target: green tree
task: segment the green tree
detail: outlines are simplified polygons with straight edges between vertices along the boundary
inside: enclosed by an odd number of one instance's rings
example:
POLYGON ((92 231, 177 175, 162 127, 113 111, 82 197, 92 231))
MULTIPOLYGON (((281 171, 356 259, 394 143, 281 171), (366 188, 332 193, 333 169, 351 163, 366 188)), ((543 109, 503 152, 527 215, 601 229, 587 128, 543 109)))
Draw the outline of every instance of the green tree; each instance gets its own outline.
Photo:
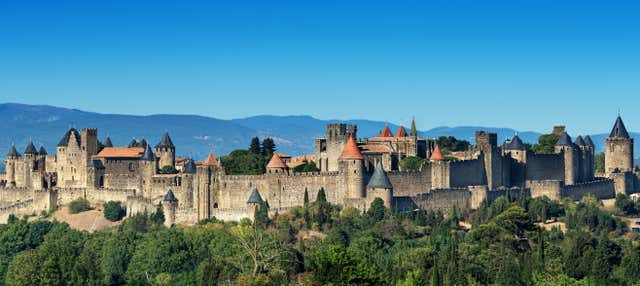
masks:
POLYGON ((537 154, 549 154, 554 153, 554 151, 555 145, 560 137, 559 135, 551 134, 543 134, 545 135, 541 135, 538 139, 538 143, 533 145, 532 148, 533 152, 537 154))
POLYGON ((297 173, 308 172, 318 172, 319 170, 314 162, 309 162, 305 160, 304 160, 303 164, 297 166, 293 168, 293 172, 297 173))
POLYGON ((177 174, 179 172, 174 166, 170 165, 164 165, 159 171, 160 174, 177 174))
POLYGON ((153 224, 160 225, 164 224, 165 218, 163 208, 161 203, 158 203, 158 205, 155 212, 150 216, 150 220, 153 224))
POLYGON ((381 198, 375 198, 371 204, 367 212, 368 216, 372 218, 375 221, 381 221, 384 219, 386 210, 384 203, 381 198))
POLYGON ((418 170, 428 161, 427 159, 423 159, 419 157, 414 156, 410 156, 402 159, 399 163, 400 167, 404 169, 405 170, 418 170))
POLYGON ((41 258, 36 250, 27 250, 19 254, 11 261, 5 282, 9 286, 14 286, 41 285, 43 284, 40 278, 40 268, 41 258))
POLYGON ((266 229, 269 224, 268 209, 268 205, 266 201, 264 201, 255 209, 254 216, 254 224, 256 228, 261 230, 266 229))
POLYGON ((257 155, 261 155, 262 153, 260 141, 258 137, 253 137, 250 144, 249 151, 253 154, 257 155))
POLYGON ((266 161, 264 156, 254 154, 247 150, 235 150, 228 155, 221 157, 221 163, 225 170, 226 174, 237 175, 259 174, 263 174, 265 171, 266 161))
POLYGON ((595 166, 595 171, 598 173, 604 173, 605 171, 605 156, 604 152, 600 152, 602 153, 595 154, 594 162, 595 166))
POLYGON ((69 203, 69 211, 71 214, 75 214, 86 211, 90 209, 88 200, 81 198, 79 198, 69 203))
POLYGON ((122 207, 120 202, 118 201, 108 201, 104 206, 104 217, 111 221, 117 221, 121 219, 125 215, 125 211, 122 207))
POLYGON ((276 150, 276 146, 274 140, 271 138, 264 138, 262 142, 262 156, 267 158, 271 158, 273 154, 276 150))
POLYGON ((625 194, 617 194, 616 196, 615 205, 624 215, 631 216, 636 216, 638 213, 638 208, 637 208, 635 203, 625 194))

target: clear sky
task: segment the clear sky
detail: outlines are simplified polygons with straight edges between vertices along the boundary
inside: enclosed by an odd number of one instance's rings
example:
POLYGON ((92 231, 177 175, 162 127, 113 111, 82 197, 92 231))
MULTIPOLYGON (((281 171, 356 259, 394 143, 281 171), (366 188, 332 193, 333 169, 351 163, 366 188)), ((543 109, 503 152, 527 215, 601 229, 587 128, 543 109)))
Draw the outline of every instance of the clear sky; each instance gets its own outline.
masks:
POLYGON ((521 130, 549 131, 553 124, 566 124, 573 133, 607 132, 620 108, 629 130, 640 130, 640 5, 638 1, 559 1, 555 0, 465 1, 452 0, 434 1, 201 1, 52 1, 0 0, 0 101, 54 105, 107 113, 147 114, 162 113, 197 114, 227 119, 262 114, 306 114, 325 119, 360 118, 389 121, 407 125, 414 114, 420 130, 438 126, 478 125, 515 128, 521 130))

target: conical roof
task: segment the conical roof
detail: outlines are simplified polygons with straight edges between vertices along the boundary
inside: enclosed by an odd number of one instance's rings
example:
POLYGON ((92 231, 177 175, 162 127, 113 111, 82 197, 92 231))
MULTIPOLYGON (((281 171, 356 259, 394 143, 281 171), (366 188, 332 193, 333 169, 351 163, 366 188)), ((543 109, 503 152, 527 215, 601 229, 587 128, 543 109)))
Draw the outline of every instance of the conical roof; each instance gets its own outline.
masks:
POLYGON ((147 141, 143 138, 138 144, 136 147, 139 147, 146 148, 148 145, 147 141))
POLYGON ((435 160, 444 160, 444 157, 440 150, 439 145, 438 147, 437 143, 430 157, 430 160, 434 161, 435 160))
POLYGON ((209 153, 207 158, 206 159, 203 163, 203 165, 210 166, 217 166, 218 164, 218 162, 214 154, 213 153, 209 153))
POLYGON ((410 136, 417 136, 417 131, 415 123, 415 119, 413 117, 412 120, 410 130, 410 136))
POLYGON ((595 146, 590 136, 588 135, 586 135, 584 139, 585 143, 586 146, 593 147, 595 146))
POLYGON ((396 132, 395 137, 406 137, 407 135, 405 128, 401 125, 396 132))
POLYGON ((162 137, 160 141, 155 147, 156 148, 175 148, 175 147, 170 137, 168 132, 165 132, 162 137))
POLYGON ((46 155, 48 154, 44 146, 41 146, 39 149, 38 154, 41 155, 46 155))
POLYGON ((351 137, 350 135, 349 139, 345 145, 343 150, 339 158, 342 159, 351 159, 362 160, 365 158, 364 157, 361 153, 352 135, 351 137))
POLYGON ((110 138, 111 137, 107 137, 105 140, 104 145, 103 143, 104 147, 113 147, 113 144, 110 138))
POLYGON ((57 146, 60 147, 66 147, 69 145, 69 141, 71 137, 72 132, 73 133, 77 146, 81 145, 80 144, 80 135, 76 129, 74 128, 70 128, 61 139, 58 144, 57 146))
POLYGON ((249 204, 261 204, 263 201, 256 187, 253 187, 250 195, 247 202, 249 204))
POLYGON ((175 196, 171 189, 169 189, 167 193, 165 195, 163 199, 163 201, 172 202, 177 202, 178 200, 175 196))
POLYGON ((524 144, 517 134, 513 137, 513 138, 509 143, 505 145, 505 149, 510 150, 524 150, 526 149, 524 144))
POLYGON ((190 158, 185 165, 183 171, 183 173, 188 174, 195 174, 196 172, 196 166, 194 160, 190 158))
POLYGON ((274 153, 271 158, 266 167, 267 168, 271 168, 286 169, 287 167, 280 155, 281 154, 275 153, 274 153))
POLYGON ((584 140, 583 140, 582 136, 579 135, 576 139, 574 143, 576 145, 580 146, 584 146, 586 145, 584 140))
POLYGON ((393 135, 388 126, 389 125, 385 125, 385 126, 381 132, 380 131, 379 137, 393 137, 393 135))
POLYGON ((20 154, 15 147, 15 145, 12 145, 7 155, 9 157, 18 157, 22 156, 20 154))
POLYGON ((609 136, 611 138, 615 137, 620 138, 629 138, 629 135, 623 122, 620 116, 618 116, 615 123, 613 128, 609 136))
POLYGON ((155 156, 151 149, 149 145, 148 144, 145 148, 145 150, 141 158, 141 160, 151 161, 155 161, 155 156))
POLYGON ((366 187, 370 189, 374 188, 387 189, 392 189, 393 187, 387 175, 382 166, 381 161, 378 161, 377 163, 373 174, 366 187))
POLYGON ((565 132, 563 132, 563 133, 558 140, 555 145, 556 146, 573 146, 572 140, 570 136, 565 132))
POLYGON ((37 150, 34 145, 32 141, 29 141, 29 142, 24 152, 25 155, 28 154, 34 155, 38 153, 37 150))
POLYGON ((129 142, 128 147, 129 148, 137 147, 139 143, 137 142, 135 138, 133 139, 129 142))

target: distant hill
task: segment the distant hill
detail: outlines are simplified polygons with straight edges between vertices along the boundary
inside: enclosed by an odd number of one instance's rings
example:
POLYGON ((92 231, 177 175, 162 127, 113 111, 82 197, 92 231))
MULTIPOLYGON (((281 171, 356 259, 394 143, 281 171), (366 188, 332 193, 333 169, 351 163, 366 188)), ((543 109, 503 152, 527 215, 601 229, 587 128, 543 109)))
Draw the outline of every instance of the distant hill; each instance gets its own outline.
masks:
MULTIPOLYGON (((108 134, 115 145, 125 146, 132 138, 145 139, 153 144, 157 143, 164 131, 170 132, 179 156, 192 156, 196 158, 204 158, 208 152, 214 151, 216 155, 226 154, 237 148, 247 148, 251 136, 274 137, 279 151, 294 155, 314 152, 313 139, 324 136, 327 122, 343 122, 357 124, 359 137, 375 136, 387 123, 395 133, 397 125, 379 121, 361 120, 322 120, 307 116, 281 116, 263 115, 231 120, 223 120, 209 117, 193 115, 151 115, 147 116, 104 114, 44 105, 29 105, 10 103, 0 104, 0 127, 3 132, 0 138, 0 156, 4 156, 13 142, 21 153, 31 138, 37 146, 43 144, 50 153, 54 153, 56 145, 66 130, 72 126, 77 128, 88 127, 99 127, 99 136, 102 141, 108 134)), ((512 129, 475 126, 462 126, 460 127, 438 127, 418 132, 424 137, 452 136, 473 142, 475 130, 486 130, 497 133, 499 142, 512 137, 517 131, 524 142, 536 142, 540 134, 535 132, 519 131, 512 129)), ((591 135, 598 151, 602 151, 606 134, 591 135)), ((638 143, 640 138, 640 133, 631 133, 638 143)))

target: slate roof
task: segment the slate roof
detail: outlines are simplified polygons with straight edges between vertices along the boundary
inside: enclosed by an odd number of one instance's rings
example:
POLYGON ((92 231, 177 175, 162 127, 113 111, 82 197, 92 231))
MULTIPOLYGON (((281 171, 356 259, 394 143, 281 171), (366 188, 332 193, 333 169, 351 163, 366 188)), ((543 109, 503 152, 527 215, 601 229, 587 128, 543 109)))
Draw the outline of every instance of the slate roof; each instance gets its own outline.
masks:
POLYGON ((196 167, 195 163, 193 159, 189 159, 185 165, 184 166, 183 173, 186 174, 195 174, 196 172, 196 167))
POLYGON ((157 148, 175 148, 175 147, 168 133, 169 132, 165 132, 159 143, 154 147, 157 148))
POLYGON ((511 141, 509 143, 505 144, 505 149, 508 150, 524 150, 526 149, 524 144, 517 134, 515 135, 511 141))
POLYGON ((143 154, 141 158, 141 160, 151 161, 155 161, 155 156, 152 151, 150 146, 148 145, 147 145, 143 154))
POLYGON ((175 196, 171 189, 169 189, 167 193, 165 195, 163 199, 163 201, 172 202, 177 202, 178 200, 175 196))
POLYGON ((29 142, 24 152, 24 154, 29 154, 36 155, 38 154, 37 150, 34 145, 32 141, 29 141, 29 142))
POLYGON ((92 167, 96 169, 105 169, 105 167, 102 162, 101 160, 91 160, 89 163, 89 167, 92 167))
POLYGON ((256 187, 253 187, 253 188, 249 197, 247 201, 248 205, 249 203, 254 204, 261 204, 263 201, 256 187))
POLYGON ((579 135, 576 139, 574 143, 575 144, 579 146, 586 146, 585 141, 584 141, 582 136, 579 135))
POLYGON ((626 138, 630 138, 625 126, 620 116, 618 116, 615 123, 613 128, 609 136, 609 137, 626 138))
POLYGON ((364 157, 361 153, 352 135, 350 137, 345 145, 343 150, 339 158, 342 159, 351 159, 362 160, 365 158, 364 157))
POLYGON ((556 143, 555 146, 573 146, 573 144, 570 136, 565 132, 560 136, 560 137, 556 143))
POLYGON ((143 138, 138 144, 136 147, 139 147, 146 148, 147 144, 148 145, 147 141, 143 138))
POLYGON ((46 155, 48 154, 44 146, 41 146, 39 149, 38 154, 41 155, 46 155))
POLYGON ((71 137, 72 132, 75 136, 77 146, 80 146, 80 135, 78 131, 74 128, 70 128, 61 139, 58 144, 57 146, 60 147, 66 147, 69 145, 69 141, 71 137))
POLYGON ((378 161, 377 163, 373 174, 367 185, 367 188, 369 188, 392 189, 393 187, 387 175, 382 166, 381 161, 378 161))
POLYGON ((129 142, 128 147, 129 148, 139 147, 138 146, 139 143, 135 140, 137 139, 133 139, 129 142))
POLYGON ((595 146, 590 136, 588 135, 584 137, 584 139, 586 146, 593 147, 595 146))
POLYGON ((417 131, 415 123, 415 119, 413 117, 412 120, 410 130, 410 136, 417 136, 417 131))
POLYGON ((22 156, 20 154, 15 147, 15 145, 12 145, 9 152, 8 152, 7 156, 12 157, 18 157, 22 156))
POLYGON ((113 147, 113 144, 110 138, 111 137, 107 137, 105 140, 104 145, 103 143, 104 147, 113 147))

